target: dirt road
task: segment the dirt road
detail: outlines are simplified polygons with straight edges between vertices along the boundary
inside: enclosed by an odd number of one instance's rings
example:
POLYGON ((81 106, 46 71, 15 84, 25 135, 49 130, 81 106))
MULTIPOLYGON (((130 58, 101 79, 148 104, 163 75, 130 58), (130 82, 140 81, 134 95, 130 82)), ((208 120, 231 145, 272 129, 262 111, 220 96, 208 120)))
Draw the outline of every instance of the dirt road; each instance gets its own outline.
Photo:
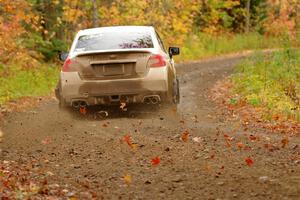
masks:
POLYGON ((269 134, 264 130, 242 130, 237 121, 227 121, 211 100, 207 97, 209 90, 215 82, 230 74, 235 66, 242 58, 237 57, 213 60, 189 64, 182 64, 177 67, 180 78, 182 100, 177 113, 171 110, 152 111, 147 110, 136 112, 131 116, 130 111, 111 115, 106 119, 94 119, 90 116, 80 117, 59 111, 55 100, 47 102, 35 109, 27 112, 10 114, 1 125, 5 136, 0 144, 1 154, 1 160, 14 160, 21 164, 32 165, 40 173, 48 174, 50 183, 76 188, 76 192, 68 191, 70 197, 74 196, 80 199, 90 199, 92 194, 98 199, 300 199, 300 137, 290 138, 286 147, 266 148, 266 144, 280 144, 283 137, 281 134, 269 134), (125 134, 130 135, 134 144, 134 149, 121 140, 125 134), (180 141, 180 135, 187 130, 190 134, 187 142, 180 141), (151 165, 151 159, 160 156, 160 163, 156 166, 151 165))

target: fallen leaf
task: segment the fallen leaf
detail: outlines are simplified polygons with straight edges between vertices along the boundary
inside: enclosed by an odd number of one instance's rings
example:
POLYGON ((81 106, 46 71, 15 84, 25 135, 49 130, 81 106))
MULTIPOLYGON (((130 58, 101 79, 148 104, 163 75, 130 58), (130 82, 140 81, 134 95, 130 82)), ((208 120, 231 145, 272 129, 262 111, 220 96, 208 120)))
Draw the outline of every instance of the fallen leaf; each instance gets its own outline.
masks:
POLYGON ((126 174, 123 178, 124 182, 127 184, 131 184, 132 182, 132 178, 130 174, 126 174))
POLYGON ((228 139, 224 140, 226 141, 226 146, 229 148, 231 148, 231 144, 229 140, 228 139))
POLYGON ((253 158, 247 157, 245 160, 246 163, 249 167, 253 165, 254 161, 251 159, 253 158))
POLYGON ((200 137, 195 137, 191 139, 193 140, 193 141, 197 143, 200 143, 204 140, 200 137))
POLYGON ((187 142, 189 138, 189 132, 187 130, 183 132, 181 136, 181 139, 183 142, 187 142))
POLYGON ((54 173, 50 171, 49 170, 46 174, 50 176, 53 176, 54 174, 54 173))
POLYGON ((204 168, 204 170, 209 172, 210 171, 212 170, 212 166, 208 165, 205 165, 204 168))
POLYGON ((281 140, 282 146, 282 148, 284 148, 288 145, 289 141, 288 138, 285 138, 281 140))
POLYGON ((105 123, 101 126, 106 127, 107 127, 109 126, 105 123))
POLYGON ((131 144, 130 147, 134 150, 138 149, 137 148, 137 144, 131 144))
POLYGON ((158 156, 154 158, 152 158, 151 162, 153 166, 156 166, 160 164, 160 157, 158 156))
POLYGON ((50 144, 51 143, 51 139, 47 138, 43 140, 40 142, 44 145, 50 144))
POLYGON ((252 135, 250 135, 249 138, 251 141, 254 141, 258 138, 256 136, 252 135))
POLYGON ((127 134, 127 136, 126 134, 123 138, 123 141, 126 142, 130 147, 132 145, 131 136, 127 134))
POLYGON ((240 150, 244 147, 244 144, 241 142, 239 142, 238 141, 237 146, 240 150))

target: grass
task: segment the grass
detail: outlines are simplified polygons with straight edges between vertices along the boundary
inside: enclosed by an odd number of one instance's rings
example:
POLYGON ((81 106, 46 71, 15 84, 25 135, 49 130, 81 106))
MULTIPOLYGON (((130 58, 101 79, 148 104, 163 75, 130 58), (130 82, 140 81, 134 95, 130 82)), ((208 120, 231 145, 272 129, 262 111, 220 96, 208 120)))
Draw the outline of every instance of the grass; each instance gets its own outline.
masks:
POLYGON ((264 107, 264 111, 266 119, 270 120, 275 116, 279 116, 284 119, 292 119, 300 122, 300 51, 298 50, 285 49, 285 50, 267 54, 258 54, 240 64, 237 69, 236 73, 232 77, 234 85, 234 91, 238 94, 251 105, 264 107))
POLYGON ((254 50, 270 48, 274 48, 283 47, 286 45, 286 41, 277 38, 271 37, 266 37, 262 35, 257 33, 241 34, 229 35, 211 36, 207 34, 200 33, 200 34, 191 36, 187 39, 185 44, 181 49, 181 55, 175 58, 178 61, 185 61, 196 60, 201 58, 219 55, 247 50, 254 50))
POLYGON ((50 65, 42 64, 42 65, 33 69, 22 69, 17 66, 9 66, 6 68, 0 66, 0 105, 8 101, 13 99, 17 99, 24 96, 40 96, 49 95, 57 83, 58 77, 58 73, 59 69, 54 65, 50 65))

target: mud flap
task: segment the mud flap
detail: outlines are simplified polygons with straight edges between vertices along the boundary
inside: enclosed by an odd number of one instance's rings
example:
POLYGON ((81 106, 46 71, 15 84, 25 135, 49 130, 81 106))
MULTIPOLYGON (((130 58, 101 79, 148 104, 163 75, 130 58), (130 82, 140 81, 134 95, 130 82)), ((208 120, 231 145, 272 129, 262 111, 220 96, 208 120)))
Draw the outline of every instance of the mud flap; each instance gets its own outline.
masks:
POLYGON ((175 104, 179 104, 180 102, 180 93, 179 80, 180 79, 176 78, 173 83, 173 103, 175 104))
POLYGON ((62 97, 60 87, 60 81, 59 81, 55 89, 55 95, 56 97, 59 102, 59 104, 58 104, 60 109, 62 109, 66 108, 66 103, 64 99, 62 97))

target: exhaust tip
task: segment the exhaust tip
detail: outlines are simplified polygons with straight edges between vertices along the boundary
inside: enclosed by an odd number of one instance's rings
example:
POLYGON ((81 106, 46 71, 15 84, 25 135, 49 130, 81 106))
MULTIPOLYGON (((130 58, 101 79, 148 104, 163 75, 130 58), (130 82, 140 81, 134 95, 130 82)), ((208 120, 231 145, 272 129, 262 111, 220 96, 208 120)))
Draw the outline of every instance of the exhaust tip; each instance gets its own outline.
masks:
POLYGON ((84 101, 81 101, 79 105, 81 106, 79 107, 86 107, 87 105, 88 104, 84 101))
POLYGON ((152 104, 156 104, 160 102, 159 101, 158 97, 154 96, 150 98, 150 100, 152 104))
POLYGON ((87 106, 87 102, 83 101, 76 101, 72 102, 72 107, 76 109, 80 108, 81 107, 86 107, 87 106))
POLYGON ((80 104, 78 101, 76 101, 72 103, 72 107, 77 108, 79 108, 80 104))
POLYGON ((150 104, 151 102, 150 98, 149 97, 145 97, 143 101, 145 104, 150 104))
POLYGON ((154 104, 152 105, 158 104, 161 100, 159 95, 148 95, 150 96, 145 96, 143 100, 143 103, 150 104, 154 104))

